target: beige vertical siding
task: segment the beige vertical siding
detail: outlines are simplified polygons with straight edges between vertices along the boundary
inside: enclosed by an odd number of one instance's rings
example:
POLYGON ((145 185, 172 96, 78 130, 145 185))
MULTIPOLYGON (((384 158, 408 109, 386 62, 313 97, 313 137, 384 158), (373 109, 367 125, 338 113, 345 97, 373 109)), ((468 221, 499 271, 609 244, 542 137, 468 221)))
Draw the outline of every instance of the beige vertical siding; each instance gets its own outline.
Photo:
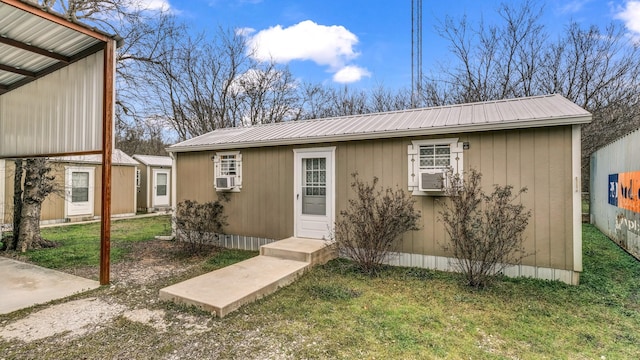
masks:
MULTIPOLYGON (((229 193, 230 201, 225 205, 228 217, 227 233, 240 235, 279 239, 293 235, 293 148, 336 146, 336 212, 344 209, 353 194, 350 187, 352 172, 358 172, 361 178, 369 182, 376 175, 382 186, 407 189, 407 146, 415 139, 459 137, 459 141, 469 142, 470 148, 464 151, 464 169, 475 168, 483 174, 482 186, 489 193, 494 184, 511 184, 517 189, 524 186, 529 189, 520 200, 532 211, 532 217, 525 233, 525 249, 532 254, 524 260, 524 265, 573 270, 571 154, 571 126, 560 127, 446 135, 433 137, 368 140, 328 144, 240 149, 243 157, 243 189, 238 193, 229 193)), ((211 158, 215 152, 177 153, 177 202, 187 199, 209 201, 216 199, 213 183, 213 165, 211 158)), ((452 254, 444 249, 445 233, 443 225, 436 220, 441 207, 438 202, 447 198, 428 196, 416 196, 416 205, 422 214, 422 230, 404 235, 402 252, 446 257, 452 254)))
POLYGON ((4 218, 2 219, 3 223, 11 223, 13 216, 13 193, 14 189, 13 185, 14 179, 14 173, 15 165, 13 161, 7 160, 5 162, 5 170, 4 199, 2 200, 4 203, 4 218))
POLYGON ((137 190, 137 208, 146 211, 148 207, 147 198, 148 194, 147 193, 148 189, 147 178, 147 166, 141 163, 137 166, 140 171, 140 185, 137 190))
MULTIPOLYGON (((229 201, 224 204, 229 225, 225 229, 227 233, 279 239, 293 235, 293 153, 291 148, 279 147, 242 150, 243 184, 242 191, 228 193, 229 201)), ((214 201, 218 198, 213 185, 213 163, 211 159, 215 152, 199 152, 195 153, 180 153, 177 157, 177 170, 178 174, 177 193, 177 199, 178 203, 187 199, 203 202, 214 201)))
MULTIPOLYGON (((135 166, 123 166, 113 165, 112 170, 111 215, 132 214, 136 212, 134 201, 136 194, 134 189, 135 181, 135 166)), ((102 170, 101 166, 95 165, 95 179, 94 202, 94 215, 98 216, 101 215, 101 208, 102 170)))

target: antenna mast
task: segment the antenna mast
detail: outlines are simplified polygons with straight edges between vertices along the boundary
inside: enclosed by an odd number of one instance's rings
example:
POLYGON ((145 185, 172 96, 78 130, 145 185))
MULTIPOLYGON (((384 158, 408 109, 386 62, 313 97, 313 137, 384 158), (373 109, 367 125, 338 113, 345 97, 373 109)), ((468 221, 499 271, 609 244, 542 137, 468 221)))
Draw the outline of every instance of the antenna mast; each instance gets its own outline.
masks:
POLYGON ((422 24, 422 0, 412 0, 411 17, 412 18, 411 33, 412 37, 411 42, 412 46, 411 55, 411 69, 412 73, 411 82, 411 107, 414 108, 422 106, 422 82, 423 78, 422 67, 422 35, 423 31, 422 24))

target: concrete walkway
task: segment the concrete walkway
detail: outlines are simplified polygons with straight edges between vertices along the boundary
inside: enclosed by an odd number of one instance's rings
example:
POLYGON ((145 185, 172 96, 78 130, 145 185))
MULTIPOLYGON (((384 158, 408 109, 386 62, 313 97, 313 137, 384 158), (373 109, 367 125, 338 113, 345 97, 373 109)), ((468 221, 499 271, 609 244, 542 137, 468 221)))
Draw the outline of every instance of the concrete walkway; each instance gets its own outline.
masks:
POLYGON ((3 257, 0 257, 0 299, 0 314, 7 314, 17 310, 63 298, 82 292, 98 288, 99 282, 57 271, 3 257))
POLYGON ((315 265, 325 263, 336 256, 323 240, 296 238, 289 238, 260 247, 260 256, 258 256, 214 271, 162 289, 159 294, 160 300, 171 301, 183 304, 193 305, 222 317, 244 305, 272 293, 296 280, 303 272, 315 265))

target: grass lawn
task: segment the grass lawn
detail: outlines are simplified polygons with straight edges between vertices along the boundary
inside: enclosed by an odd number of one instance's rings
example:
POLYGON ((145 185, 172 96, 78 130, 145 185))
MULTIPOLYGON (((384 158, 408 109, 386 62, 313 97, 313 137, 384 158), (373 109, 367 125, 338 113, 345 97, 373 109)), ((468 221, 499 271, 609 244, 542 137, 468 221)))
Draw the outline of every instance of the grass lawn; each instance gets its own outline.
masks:
MULTIPOLYGON (((30 251, 25 254, 28 260, 44 267, 55 269, 62 269, 72 267, 98 265, 100 256, 100 222, 95 223, 71 225, 43 228, 42 233, 43 238, 57 242, 62 246, 55 248, 42 250, 30 251)), ((131 244, 138 242, 152 239, 158 235, 171 235, 170 215, 111 221, 111 242, 110 261, 117 264, 130 250, 131 244)))
POLYGON ((323 345, 300 349, 295 358, 446 358, 499 359, 503 358, 594 359, 640 359, 640 264, 610 241, 592 226, 583 226, 584 251, 584 272, 579 286, 529 279, 506 279, 481 292, 461 285, 463 279, 458 275, 418 269, 390 268, 380 277, 372 279, 353 272, 340 261, 335 261, 314 270, 292 286, 241 311, 268 314, 271 330, 294 341, 298 338, 309 338, 323 345))
MULTIPOLYGON (((185 275, 174 278, 167 278, 145 287, 150 295, 139 295, 132 304, 163 312, 166 320, 173 323, 162 331, 121 318, 99 333, 71 340, 61 340, 45 352, 36 343, 23 347, 21 351, 44 358, 70 358, 82 349, 81 356, 89 358, 111 358, 124 352, 135 358, 189 358, 400 359, 640 359, 640 264, 589 224, 583 227, 584 270, 579 286, 529 279, 503 279, 484 291, 466 288, 460 275, 415 268, 387 267, 378 278, 370 278, 355 272, 349 262, 337 260, 313 269, 294 283, 270 296, 248 305, 222 319, 213 318, 210 314, 167 303, 157 303, 157 289, 184 279, 185 275), (201 333, 189 334, 180 319, 190 316, 197 318, 198 323, 209 327, 201 333), (136 339, 133 345, 125 339, 136 339)), ((66 267, 77 260, 98 266, 94 247, 76 244, 84 231, 82 226, 46 229, 46 236, 52 240, 54 235, 66 244, 60 248, 29 253, 29 259, 42 265, 66 267), (51 252, 57 255, 34 255, 39 252, 51 252), (57 263, 52 259, 57 257, 68 259, 57 263)), ((117 258, 127 251, 127 244, 145 239, 149 234, 158 235, 165 227, 162 219, 113 222, 112 255, 117 258)), ((202 262, 197 271, 187 274, 193 276, 254 256, 256 252, 224 251, 202 262)), ((106 289, 99 290, 107 296, 132 296, 132 290, 106 289)), ((97 247, 98 239, 90 240, 97 247)), ((0 340, 0 354, 4 346, 0 340)))

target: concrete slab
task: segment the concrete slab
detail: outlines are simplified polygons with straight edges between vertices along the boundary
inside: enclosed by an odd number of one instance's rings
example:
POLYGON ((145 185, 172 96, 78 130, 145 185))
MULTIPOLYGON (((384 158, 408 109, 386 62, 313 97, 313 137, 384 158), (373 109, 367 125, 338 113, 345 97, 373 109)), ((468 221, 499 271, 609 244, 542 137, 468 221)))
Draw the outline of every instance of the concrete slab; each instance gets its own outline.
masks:
POLYGON ((298 261, 267 256, 258 256, 253 258, 234 264, 162 289, 159 294, 159 299, 185 304, 194 305, 206 311, 215 312, 217 316, 222 317, 245 304, 256 300, 275 291, 279 288, 287 285, 294 281, 310 264, 298 261))
POLYGON ((222 317, 243 305, 275 292, 278 288, 283 287, 293 282, 306 270, 316 265, 325 263, 335 257, 335 251, 322 240, 318 240, 293 237, 264 245, 260 249, 260 255, 255 257, 203 275, 165 288, 160 290, 159 299, 179 303, 193 305, 222 317))
POLYGON ((59 299, 100 287, 98 282, 80 277, 7 258, 0 257, 0 303, 0 314, 7 314, 17 310, 59 299))

